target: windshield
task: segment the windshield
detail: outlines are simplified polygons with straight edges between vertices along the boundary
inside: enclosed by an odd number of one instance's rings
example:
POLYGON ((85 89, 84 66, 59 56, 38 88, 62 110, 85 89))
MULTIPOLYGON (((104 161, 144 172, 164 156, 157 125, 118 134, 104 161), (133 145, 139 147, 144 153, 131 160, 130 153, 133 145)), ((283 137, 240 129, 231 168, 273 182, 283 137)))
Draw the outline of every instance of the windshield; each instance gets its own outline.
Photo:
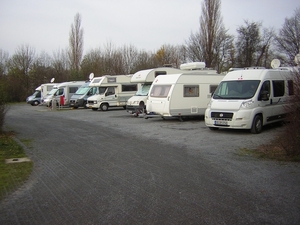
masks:
POLYGON ((80 87, 75 93, 75 95, 83 95, 87 93, 91 88, 87 86, 85 87, 80 87))
POLYGON ((57 88, 53 88, 50 92, 49 91, 47 95, 53 95, 58 89, 57 88))
POLYGON ((149 92, 149 90, 151 86, 151 84, 145 84, 136 92, 135 96, 147 96, 149 92))
POLYGON ((103 95, 105 92, 107 88, 108 87, 98 87, 96 94, 98 94, 103 95))
POLYGON ((215 92, 214 91, 213 99, 248 99, 253 97, 256 92, 257 89, 260 82, 259 80, 236 80, 232 81, 222 81, 219 85, 215 92))

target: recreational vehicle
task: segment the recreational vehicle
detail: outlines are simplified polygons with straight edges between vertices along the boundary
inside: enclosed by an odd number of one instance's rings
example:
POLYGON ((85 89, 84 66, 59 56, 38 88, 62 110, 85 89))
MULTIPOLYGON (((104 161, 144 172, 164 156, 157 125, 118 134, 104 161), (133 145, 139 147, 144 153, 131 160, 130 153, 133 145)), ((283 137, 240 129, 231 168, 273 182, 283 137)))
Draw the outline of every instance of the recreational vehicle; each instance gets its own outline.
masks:
POLYGON ((52 101, 55 100, 57 104, 57 105, 64 106, 69 106, 69 101, 71 97, 85 82, 86 81, 72 81, 70 82, 65 82, 55 85, 53 88, 47 95, 43 102, 43 105, 50 106, 52 105, 52 101))
POLYGON ((148 111, 144 118, 160 117, 164 118, 169 117, 178 117, 181 121, 184 117, 204 115, 205 110, 207 105, 210 100, 211 96, 224 76, 219 74, 213 70, 204 70, 202 71, 195 71, 178 74, 174 74, 170 76, 160 76, 156 77, 150 89, 146 107, 148 111))
POLYGON ((136 83, 141 85, 141 86, 135 94, 135 95, 128 99, 126 106, 126 109, 129 113, 137 115, 145 111, 148 94, 150 88, 152 83, 157 76, 160 75, 176 74, 181 73, 181 70, 175 68, 165 67, 162 67, 158 68, 143 70, 137 72, 133 75, 131 79, 131 83, 136 83))
POLYGON ((80 87, 72 96, 70 100, 70 102, 69 106, 74 108, 76 109, 80 107, 82 107, 86 108, 87 100, 88 97, 92 96, 96 93, 97 89, 97 87, 89 87, 90 81, 88 81, 80 87))
POLYGON ((282 121, 285 116, 287 108, 285 106, 288 104, 290 96, 293 95, 293 79, 292 72, 287 69, 283 69, 279 67, 274 69, 254 68, 246 68, 242 70, 235 70, 228 73, 221 82, 214 93, 205 113, 205 123, 212 131, 220 128, 243 129, 248 129, 253 133, 260 133, 264 125, 276 122, 282 121))
POLYGON ((93 87, 97 87, 96 94, 92 96, 87 99, 87 107, 95 111, 99 109, 103 111, 107 111, 109 107, 123 107, 125 110, 128 99, 134 95, 138 88, 138 85, 130 83, 132 75, 107 75, 100 77, 94 77, 88 86, 93 87))
POLYGON ((40 104, 46 96, 49 91, 54 87, 55 83, 45 83, 36 88, 34 93, 31 96, 27 97, 26 101, 27 103, 33 105, 31 106, 36 106, 40 104))

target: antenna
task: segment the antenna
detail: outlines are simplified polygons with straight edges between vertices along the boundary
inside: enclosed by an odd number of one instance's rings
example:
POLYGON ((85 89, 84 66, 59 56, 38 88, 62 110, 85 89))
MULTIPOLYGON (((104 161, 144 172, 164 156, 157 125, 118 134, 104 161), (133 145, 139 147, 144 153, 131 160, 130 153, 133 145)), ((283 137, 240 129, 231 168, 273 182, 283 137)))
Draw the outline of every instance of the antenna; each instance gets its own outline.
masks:
POLYGON ((52 78, 50 81, 50 83, 53 83, 55 79, 56 78, 52 78))
POLYGON ((280 65, 280 60, 278 59, 273 59, 271 62, 271 66, 273 69, 277 69, 280 65))
POLYGON ((94 73, 92 73, 89 75, 89 78, 91 81, 94 77, 94 73))

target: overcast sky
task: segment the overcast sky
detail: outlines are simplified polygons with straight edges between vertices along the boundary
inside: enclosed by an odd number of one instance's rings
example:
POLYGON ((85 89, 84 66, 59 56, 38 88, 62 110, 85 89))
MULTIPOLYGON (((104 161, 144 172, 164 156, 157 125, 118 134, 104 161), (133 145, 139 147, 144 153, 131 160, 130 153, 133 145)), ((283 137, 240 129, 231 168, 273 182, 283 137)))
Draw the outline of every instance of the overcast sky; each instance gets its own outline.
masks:
MULTIPOLYGON (((201 14, 201 5, 204 0, 0 0, 0 49, 12 55, 20 45, 28 45, 35 50, 38 54, 44 51, 51 55, 61 49, 66 49, 68 45, 70 27, 74 22, 74 16, 80 12, 82 19, 81 26, 84 31, 84 52, 101 47, 108 43, 112 43, 116 47, 134 45, 138 50, 155 51, 165 44, 177 45, 184 44, 192 32, 197 32, 199 25, 199 18, 201 14)), ((300 6, 300 0, 222 0, 221 11, 225 28, 229 30, 230 34, 236 35, 237 27, 245 24, 244 19, 253 22, 262 22, 264 27, 273 27, 277 30, 281 28, 285 19, 293 16, 296 8, 300 6)))

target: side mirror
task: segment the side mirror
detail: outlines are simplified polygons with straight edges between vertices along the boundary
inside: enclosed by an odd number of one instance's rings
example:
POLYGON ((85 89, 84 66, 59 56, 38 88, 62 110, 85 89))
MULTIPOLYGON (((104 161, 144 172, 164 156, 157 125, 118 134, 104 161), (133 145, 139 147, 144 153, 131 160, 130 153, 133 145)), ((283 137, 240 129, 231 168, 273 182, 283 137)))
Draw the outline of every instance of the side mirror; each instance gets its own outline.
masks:
POLYGON ((267 91, 262 91, 260 95, 260 99, 263 101, 268 101, 269 99, 269 92, 267 91))

